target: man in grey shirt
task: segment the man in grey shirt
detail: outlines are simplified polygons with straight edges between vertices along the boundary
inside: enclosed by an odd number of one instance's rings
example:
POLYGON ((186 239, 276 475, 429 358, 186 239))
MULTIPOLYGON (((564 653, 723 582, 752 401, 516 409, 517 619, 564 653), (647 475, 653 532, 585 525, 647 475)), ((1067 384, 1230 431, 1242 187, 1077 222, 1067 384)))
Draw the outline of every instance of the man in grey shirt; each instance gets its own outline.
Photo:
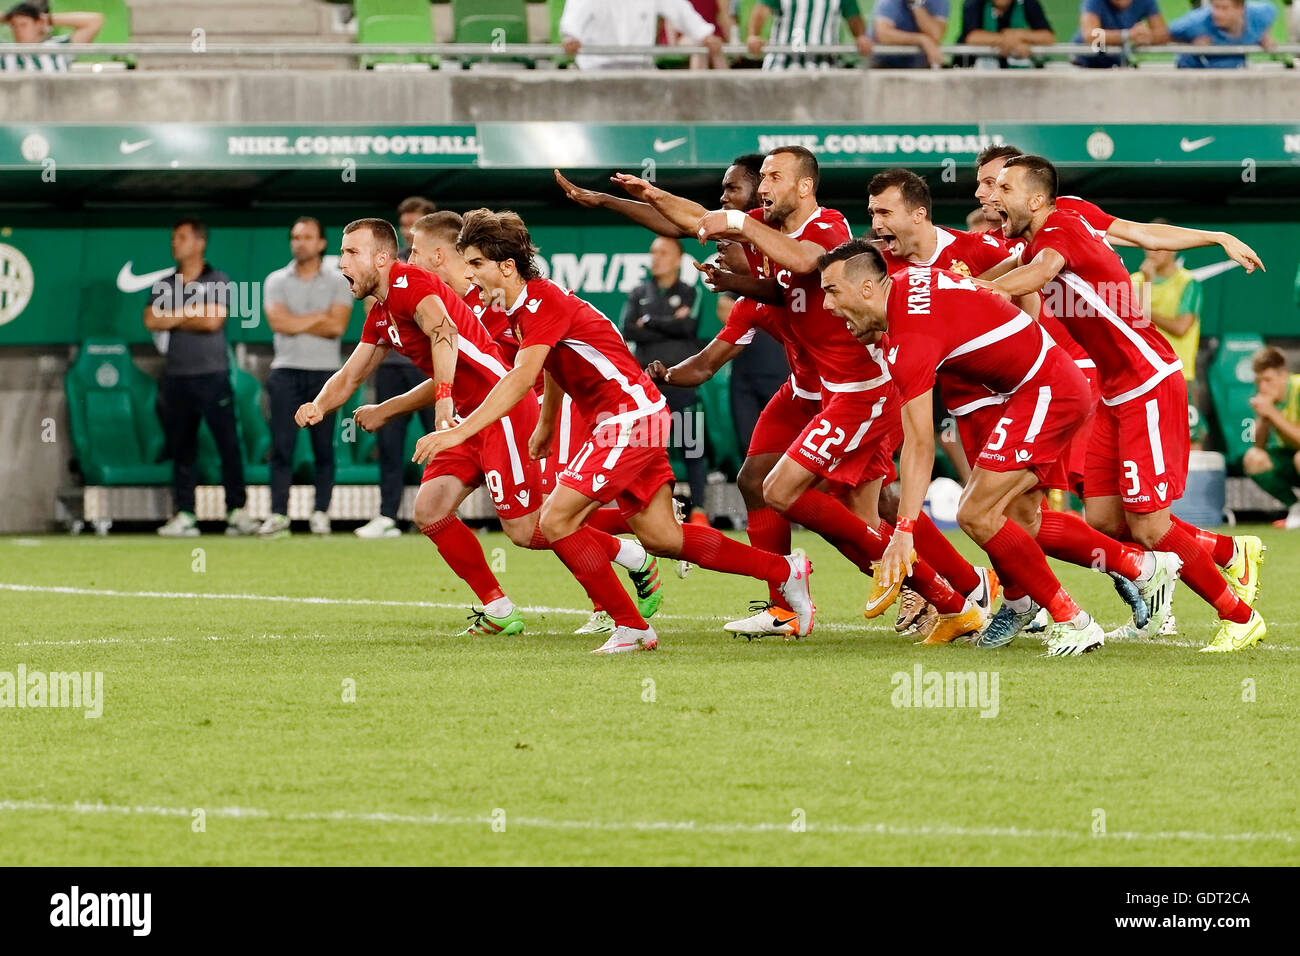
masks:
POLYGON ((151 301, 143 311, 144 326, 152 332, 169 332, 164 372, 159 384, 159 413, 174 469, 173 483, 175 515, 157 531, 164 536, 198 536, 195 514, 196 462, 200 421, 207 421, 220 455, 227 510, 227 534, 252 534, 258 525, 244 510, 246 498, 241 450, 238 437, 225 331, 231 280, 206 262, 207 226, 193 218, 178 221, 171 234, 171 251, 177 266, 175 274, 154 284, 151 301))
MULTIPOLYGON (((264 312, 274 335, 274 356, 266 385, 270 403, 272 439, 271 463, 271 513, 258 530, 263 537, 281 537, 289 535, 288 503, 298 429, 294 419, 298 406, 313 399, 341 363, 339 341, 349 322, 354 298, 340 271, 323 268, 322 261, 327 244, 319 220, 301 216, 293 225, 290 233, 291 263, 267 276, 263 286, 264 312)), ((308 523, 312 534, 330 534, 328 511, 334 482, 334 414, 309 429, 314 461, 315 505, 308 523)))

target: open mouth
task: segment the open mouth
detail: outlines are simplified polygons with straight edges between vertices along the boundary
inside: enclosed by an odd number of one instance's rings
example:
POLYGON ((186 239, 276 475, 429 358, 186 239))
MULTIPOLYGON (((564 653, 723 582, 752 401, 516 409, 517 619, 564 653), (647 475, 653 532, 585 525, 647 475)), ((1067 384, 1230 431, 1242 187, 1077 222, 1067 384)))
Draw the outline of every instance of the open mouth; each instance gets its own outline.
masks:
POLYGON ((878 233, 877 237, 891 253, 899 254, 899 244, 897 236, 893 234, 878 233))

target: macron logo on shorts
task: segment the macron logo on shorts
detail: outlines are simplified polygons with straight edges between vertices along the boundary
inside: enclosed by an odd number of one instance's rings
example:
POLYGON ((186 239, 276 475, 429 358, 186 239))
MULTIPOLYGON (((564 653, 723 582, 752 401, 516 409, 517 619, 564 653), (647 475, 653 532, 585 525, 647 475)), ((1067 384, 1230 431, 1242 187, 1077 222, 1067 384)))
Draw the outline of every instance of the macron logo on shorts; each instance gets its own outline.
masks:
POLYGON ((528 507, 530 493, 528 490, 524 490, 516 493, 516 497, 522 507, 528 507))
POLYGON ((1160 482, 1154 487, 1161 501, 1165 501, 1168 491, 1168 482, 1160 482))
POLYGON ((1015 458, 1017 462, 1024 462, 1029 460, 1031 456, 1030 451, 1023 449, 1018 449, 1015 453, 1015 458))
POLYGON ((604 475, 598 474, 592 478, 592 486, 594 491, 598 491, 605 484, 607 479, 604 475))

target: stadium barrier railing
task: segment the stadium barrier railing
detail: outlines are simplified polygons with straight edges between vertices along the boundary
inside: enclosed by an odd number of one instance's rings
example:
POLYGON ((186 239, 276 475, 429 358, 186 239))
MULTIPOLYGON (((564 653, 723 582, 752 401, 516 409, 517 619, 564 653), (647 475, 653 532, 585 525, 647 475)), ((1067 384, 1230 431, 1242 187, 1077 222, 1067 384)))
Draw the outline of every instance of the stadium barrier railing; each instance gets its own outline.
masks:
MULTIPOLYGON (((512 61, 522 59, 544 62, 568 59, 561 45, 541 43, 505 44, 434 43, 428 44, 283 43, 236 44, 208 43, 198 52, 190 42, 130 43, 61 44, 59 54, 100 58, 116 56, 137 58, 146 65, 149 56, 192 56, 197 64, 205 57, 269 58, 273 65, 299 57, 339 56, 356 58, 380 56, 423 56, 447 58, 458 65, 459 59, 512 61)), ((1086 43, 1061 43, 1030 47, 1031 58, 1044 61, 1066 61, 1075 56, 1115 55, 1134 66, 1140 58, 1155 55, 1233 56, 1243 55, 1286 62, 1300 56, 1300 43, 1278 44, 1268 51, 1258 45, 1214 46, 1175 44, 1100 48, 1086 43)), ((852 44, 811 45, 771 44, 763 47, 763 54, 854 57, 862 67, 870 64, 852 44)), ((582 54, 636 56, 688 55, 708 52, 704 46, 595 46, 583 46, 582 54)), ((1000 58, 1006 55, 995 46, 943 45, 940 50, 949 57, 1000 58)), ((919 50, 916 46, 876 45, 872 56, 915 56, 919 50)), ((757 60, 743 44, 727 44, 722 51, 728 57, 757 60)), ((0 55, 31 53, 29 44, 0 43, 0 55)))

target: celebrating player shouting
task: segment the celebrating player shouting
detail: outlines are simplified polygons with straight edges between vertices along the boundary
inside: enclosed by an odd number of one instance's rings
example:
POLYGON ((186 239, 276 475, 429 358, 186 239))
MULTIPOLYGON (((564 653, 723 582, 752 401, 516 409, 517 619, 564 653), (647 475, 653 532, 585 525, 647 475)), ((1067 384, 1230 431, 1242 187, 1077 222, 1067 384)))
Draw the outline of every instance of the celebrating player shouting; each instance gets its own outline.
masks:
MULTIPOLYGON (((378 406, 364 406, 355 413, 358 425, 372 431, 394 416, 435 402, 438 426, 448 428, 457 415, 472 411, 509 369, 485 328, 443 280, 415 265, 397 262, 396 234, 385 220, 365 219, 350 223, 344 230, 339 266, 357 298, 375 297, 358 346, 343 367, 329 379, 315 400, 300 407, 295 418, 301 426, 310 425, 342 404, 377 366, 390 346, 408 356, 431 380, 378 406)), ((456 574, 470 586, 483 605, 465 634, 520 633, 525 622, 487 565, 476 535, 457 518, 456 509, 478 483, 486 483, 504 530, 517 545, 545 549, 548 543, 537 531, 537 512, 542 499, 539 466, 522 452, 537 422, 537 402, 530 395, 470 445, 441 457, 427 466, 415 504, 415 521, 456 574)), ((626 565, 639 565, 646 559, 640 546, 603 535, 600 545, 610 561, 620 556, 626 565)), ((661 598, 657 593, 644 595, 647 613, 653 613, 661 598)))
POLYGON ((469 273, 489 301, 501 297, 520 344, 514 369, 497 384, 475 411, 454 427, 424 436, 417 445, 416 461, 430 460, 471 440, 506 414, 526 395, 543 369, 548 375, 540 420, 528 446, 531 456, 543 457, 552 445, 561 392, 569 393, 583 418, 595 424, 592 437, 558 479, 558 486, 542 508, 540 529, 595 602, 607 609, 617 626, 597 654, 632 651, 657 647, 657 637, 622 590, 599 547, 583 534, 583 521, 604 502, 617 500, 632 530, 650 551, 662 556, 683 557, 701 566, 778 583, 798 616, 798 634, 808 633, 814 613, 808 585, 811 564, 803 557, 774 555, 734 541, 706 526, 678 524, 673 515, 670 490, 673 478, 666 451, 670 427, 664 399, 632 357, 613 323, 592 306, 537 275, 534 250, 525 224, 515 213, 480 209, 467 213, 458 243, 469 273))
POLYGON ((1097 363, 1103 393, 1085 470, 1085 505, 1090 525, 1116 538, 1129 533, 1144 547, 1176 553, 1182 561, 1182 579, 1217 611, 1222 623, 1208 651, 1235 651, 1259 642, 1267 632, 1263 619, 1221 578, 1213 556, 1195 529, 1171 519, 1169 505, 1181 496, 1186 476, 1189 446, 1185 387, 1179 374, 1182 366, 1163 337, 1143 316, 1122 263, 1100 234, 1076 213, 1056 207, 1058 180, 1054 166, 1040 156, 1009 157, 998 177, 994 204, 1003 220, 1004 235, 1028 241, 1019 259, 1025 264, 996 279, 996 287, 1014 296, 1042 289, 1061 321, 1097 363))
MULTIPOLYGON (((763 206, 748 214, 732 211, 711 211, 700 222, 696 233, 702 241, 719 237, 739 239, 761 257, 760 274, 773 274, 785 292, 785 320, 790 334, 807 353, 818 371, 823 397, 822 407, 788 448, 764 481, 764 500, 787 517, 819 532, 867 573, 882 554, 891 528, 877 513, 880 487, 893 479, 892 455, 899 439, 898 396, 880 348, 864 350, 840 319, 826 309, 816 266, 821 255, 850 238, 847 223, 838 211, 821 208, 816 199, 819 173, 815 156, 804 147, 775 148, 764 160, 758 194, 763 206), (813 487, 824 479, 833 494, 813 487)), ((920 560, 913 568, 912 584, 941 614, 925 642, 938 644, 978 629, 987 617, 983 608, 950 586, 948 564, 968 575, 970 588, 990 606, 997 586, 989 577, 981 578, 937 531, 921 555, 928 560, 932 553, 954 558, 938 569, 920 560)), ((885 589, 878 577, 866 605, 870 617, 891 604, 902 581, 885 589)))

